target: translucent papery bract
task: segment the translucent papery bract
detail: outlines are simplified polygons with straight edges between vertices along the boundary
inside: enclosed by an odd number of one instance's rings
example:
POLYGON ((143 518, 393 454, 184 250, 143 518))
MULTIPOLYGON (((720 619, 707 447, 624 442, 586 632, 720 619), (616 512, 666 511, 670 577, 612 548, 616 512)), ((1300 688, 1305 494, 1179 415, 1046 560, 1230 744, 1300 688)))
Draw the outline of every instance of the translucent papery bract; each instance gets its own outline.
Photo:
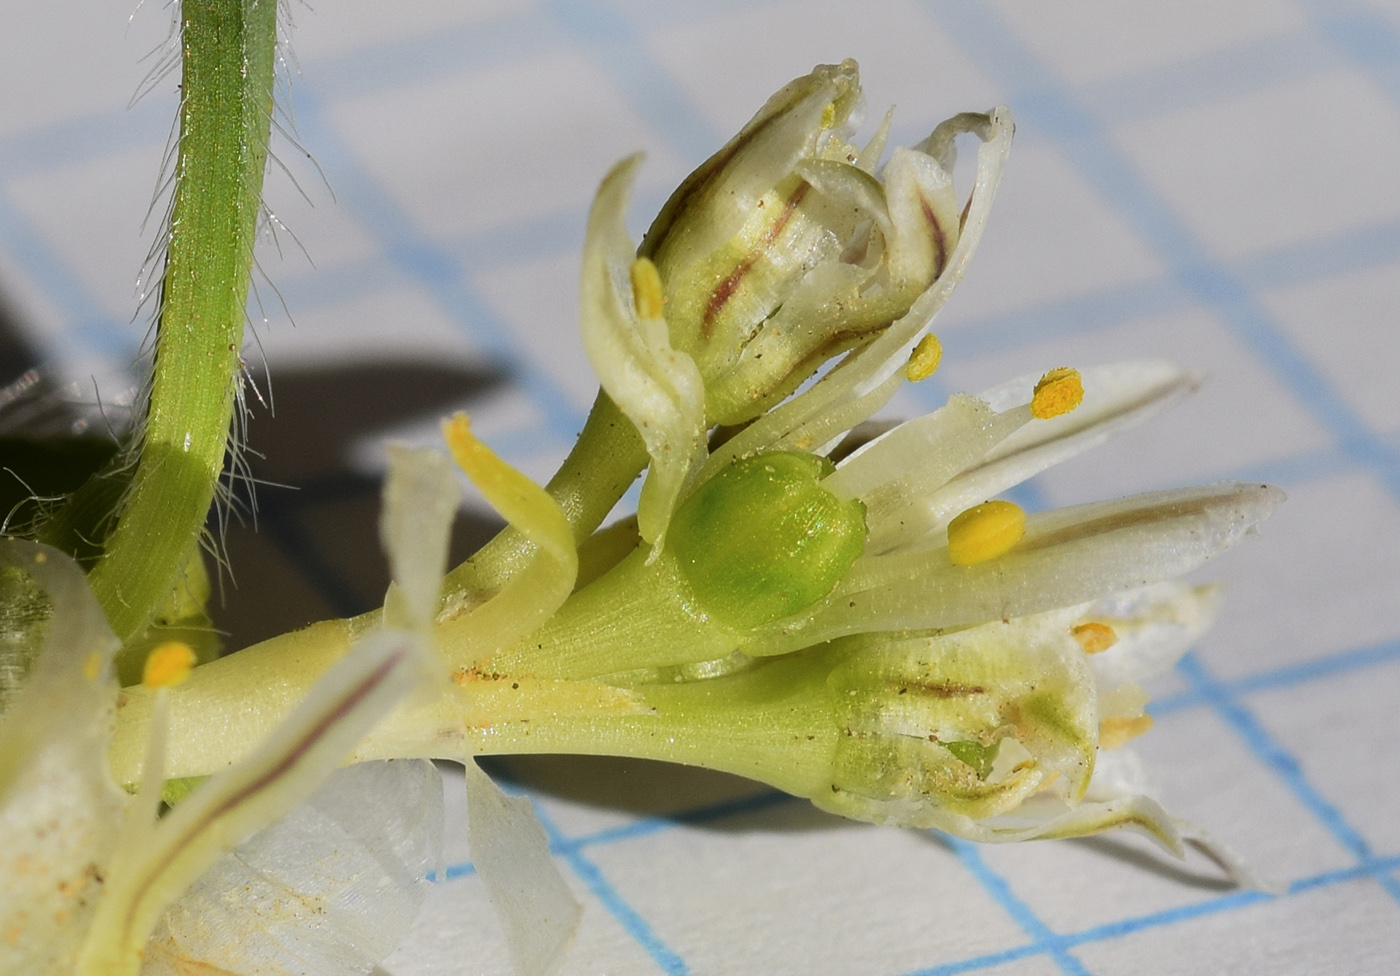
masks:
POLYGON ((292 972, 318 976, 369 972, 393 950, 409 927, 429 889, 427 876, 440 860, 442 821, 442 782, 434 765, 421 759, 365 763, 336 771, 310 799, 218 860, 163 916, 146 948, 143 976, 184 976, 207 967, 241 976, 268 976, 292 972))
POLYGON ((1269 486, 1221 483, 1057 510, 1029 516, 1023 538, 1006 554, 976 565, 954 566, 945 547, 861 558, 832 594, 803 613, 755 629, 751 653, 780 653, 854 633, 960 627, 1073 605, 1180 576, 1240 541, 1271 513, 1283 494, 1269 486))
POLYGON ((446 565, 452 520, 461 496, 451 465, 438 452, 391 447, 389 469, 383 491, 384 502, 380 519, 380 534, 394 581, 385 605, 385 624, 402 630, 427 632, 436 613, 441 581, 446 565))
POLYGON ((119 976, 136 973, 144 943, 166 907, 212 864, 251 833, 285 815, 315 791, 377 721, 422 679, 420 637, 402 632, 380 631, 361 641, 319 681, 294 711, 244 761, 213 777, 144 836, 141 844, 121 851, 113 863, 108 887, 85 943, 77 971, 84 976, 119 976))
POLYGON ((469 757, 465 766, 471 860, 486 887, 495 912, 500 920, 516 976, 548 976, 557 970, 580 922, 582 907, 573 896, 550 855, 548 837, 528 798, 507 796, 469 757))
POLYGON ((1105 692, 1164 673, 1210 628, 1220 608, 1223 594, 1219 586, 1192 586, 1180 581, 1170 581, 1096 602, 1086 610, 1084 617, 1110 625, 1117 639, 1112 646, 1089 657, 1089 663, 1099 687, 1105 692))
POLYGON ((45 546, 0 539, 0 564, 27 572, 47 596, 52 612, 45 636, 41 648, 24 656, 35 661, 27 680, 0 721, 0 835, 4 840, 0 871, 0 972, 71 975, 81 942, 99 900, 127 797, 113 785, 105 759, 116 692, 109 665, 117 644, 78 567, 69 558, 45 546))

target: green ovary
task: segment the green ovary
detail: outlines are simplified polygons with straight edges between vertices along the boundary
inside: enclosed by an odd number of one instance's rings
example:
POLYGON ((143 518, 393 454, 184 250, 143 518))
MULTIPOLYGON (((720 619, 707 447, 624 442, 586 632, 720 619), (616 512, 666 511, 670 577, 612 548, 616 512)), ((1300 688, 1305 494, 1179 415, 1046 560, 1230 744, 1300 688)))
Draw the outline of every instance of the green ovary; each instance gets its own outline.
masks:
POLYGON ((863 504, 839 498, 818 483, 833 470, 827 459, 799 453, 767 453, 739 461, 707 482, 678 509, 668 530, 667 543, 697 598, 711 615, 734 627, 753 627, 796 613, 827 595, 862 553, 866 535, 863 504))

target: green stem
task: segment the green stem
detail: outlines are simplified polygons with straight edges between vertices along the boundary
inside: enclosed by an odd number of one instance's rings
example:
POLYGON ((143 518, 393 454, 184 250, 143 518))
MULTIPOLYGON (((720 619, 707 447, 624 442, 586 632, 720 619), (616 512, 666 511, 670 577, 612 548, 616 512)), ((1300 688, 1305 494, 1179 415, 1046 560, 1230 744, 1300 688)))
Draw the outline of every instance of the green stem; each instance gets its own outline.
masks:
MULTIPOLYGON (((638 431, 604 392, 600 391, 575 445, 546 488, 560 506, 573 531, 576 544, 582 544, 602 522, 649 461, 638 431)), ((443 588, 444 616, 451 616, 479 602, 481 595, 492 593, 528 563, 536 548, 517 530, 507 527, 476 554, 446 575, 443 588)))
POLYGON ((166 252, 149 407, 141 433, 140 458, 120 516, 90 577, 91 585, 115 632, 124 641, 140 633, 173 589, 202 530, 223 465, 237 388, 245 310, 271 120, 277 0, 187 0, 181 5, 182 97, 174 195, 166 252))
MULTIPOLYGON (((433 701, 406 703, 384 719, 357 749, 353 759, 432 758, 459 760, 467 754, 562 753, 623 756, 685 763, 749 776, 797 795, 810 796, 829 785, 838 731, 828 677, 843 654, 820 651, 788 655, 731 675, 701 681, 656 683, 619 688, 592 681, 543 681, 499 675, 440 687, 433 701)), ((343 624, 325 623, 290 634, 197 668, 186 683, 169 690, 169 732, 165 771, 173 778, 207 775, 238 761, 269 735, 355 637, 343 624)), ((155 693, 138 686, 124 689, 110 759, 117 782, 138 782, 155 693)))

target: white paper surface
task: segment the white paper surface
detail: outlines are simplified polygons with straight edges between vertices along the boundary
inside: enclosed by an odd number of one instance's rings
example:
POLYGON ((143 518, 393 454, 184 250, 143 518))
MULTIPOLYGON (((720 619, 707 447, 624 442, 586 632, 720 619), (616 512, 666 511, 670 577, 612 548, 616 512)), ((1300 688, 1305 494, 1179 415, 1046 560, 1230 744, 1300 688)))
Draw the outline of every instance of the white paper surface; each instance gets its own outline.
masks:
MULTIPOLYGON (((239 579, 242 613, 278 627, 357 608, 378 586, 337 549, 341 525, 373 517, 374 425, 430 440, 437 414, 465 405, 496 450, 542 479, 565 452, 595 389, 575 331, 578 249, 593 187, 613 161, 645 149, 632 226, 638 234, 674 183, 724 141, 779 86, 817 63, 857 57, 874 119, 895 102, 894 143, 916 142, 943 116, 1009 103, 1018 117, 1017 145, 980 255, 938 327, 946 352, 941 373, 893 405, 906 415, 1014 376, 1062 365, 1164 357, 1211 372, 1208 388, 1167 417, 1037 479, 1019 498, 1049 506, 1222 478, 1276 482, 1291 496, 1258 539, 1201 574, 1229 584, 1224 618, 1181 669, 1155 686, 1157 727, 1140 743, 1170 808, 1214 831, 1291 892, 1278 898, 1234 890, 1199 856, 1180 866, 1128 838, 983 849, 927 835, 843 823, 737 779, 620 761, 523 759, 496 765, 534 794, 585 916, 565 973, 1094 974, 1390 972, 1400 951, 1400 381, 1400 8, 1385 2, 1113 3, 795 2, 347 2, 294 6, 292 112, 303 153, 283 139, 276 150, 301 187, 274 169, 267 196, 285 231, 261 252, 265 317, 247 354, 287 378, 278 422, 255 418, 252 435, 303 426, 308 445, 331 440, 352 453, 335 480, 301 449, 278 457, 324 490, 270 498, 263 536, 232 554, 265 562, 239 579), (395 365, 511 374, 420 404, 395 365)), ((128 109, 168 13, 64 0, 9 8, 0 18, 0 293, 34 356, 80 382, 96 374, 111 397, 145 332, 134 315, 134 282, 155 228, 142 230, 174 109, 173 78, 128 109)), ((458 829, 453 872, 388 967, 399 975, 507 972, 506 953, 458 829)))

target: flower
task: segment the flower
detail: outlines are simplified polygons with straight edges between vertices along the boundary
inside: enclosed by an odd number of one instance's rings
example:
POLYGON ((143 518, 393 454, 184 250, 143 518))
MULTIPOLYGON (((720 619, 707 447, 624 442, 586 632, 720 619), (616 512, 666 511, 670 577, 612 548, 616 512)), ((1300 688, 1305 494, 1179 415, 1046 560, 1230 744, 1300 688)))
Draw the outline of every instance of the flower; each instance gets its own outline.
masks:
POLYGON ((1027 515, 1009 502, 984 500, 1182 399, 1199 385, 1199 376, 1164 363, 1142 362, 1024 377, 974 397, 958 394, 944 407, 830 459, 847 429, 861 422, 908 374, 876 359, 875 345, 855 353, 805 393, 761 418, 706 458, 665 525, 666 552, 644 544, 566 602, 546 626, 487 665, 499 673, 615 682, 641 695, 654 714, 598 723, 607 751, 690 762, 743 773, 812 799, 821 808, 860 820, 939 829, 981 842, 1074 836, 1120 827, 1138 828, 1178 855, 1185 839, 1207 846, 1239 879, 1254 880, 1238 859, 1199 830, 1170 816, 1144 789, 1133 760, 1118 747, 1150 726, 1138 680, 1172 664, 1213 619, 1218 593, 1177 583, 1177 578, 1252 534, 1283 497, 1268 486, 1224 482, 1027 515))
POLYGON ((652 466, 639 509, 640 533, 648 542, 658 541, 661 517, 688 482, 710 426, 745 424, 784 399, 831 357, 870 344, 918 306, 916 317, 930 319, 960 279, 981 235, 1014 129, 1007 109, 961 114, 942 123, 916 148, 897 148, 880 169, 890 117, 862 150, 845 141, 862 101, 855 62, 819 67, 778 91, 737 136, 688 178, 667 202, 636 250, 623 224, 629 190, 639 156, 622 161, 604 179, 591 212, 585 243, 580 301, 584 344, 604 390, 639 430, 652 466), (952 174, 957 134, 972 133, 982 140, 975 184, 964 203, 955 195, 952 174))
POLYGON ((784 398, 831 356, 870 341, 897 319, 944 273, 961 274, 952 258, 969 214, 953 191, 954 136, 969 131, 1004 148, 1012 128, 1005 109, 989 115, 966 113, 944 122, 919 146, 896 149, 880 169, 891 115, 863 149, 845 140, 859 120, 862 99, 856 62, 848 60, 838 65, 823 65, 779 90, 738 134, 675 190, 647 233, 637 254, 655 265, 664 288, 665 314, 672 346, 692 357, 704 379, 708 421, 721 424, 743 423, 784 398))

